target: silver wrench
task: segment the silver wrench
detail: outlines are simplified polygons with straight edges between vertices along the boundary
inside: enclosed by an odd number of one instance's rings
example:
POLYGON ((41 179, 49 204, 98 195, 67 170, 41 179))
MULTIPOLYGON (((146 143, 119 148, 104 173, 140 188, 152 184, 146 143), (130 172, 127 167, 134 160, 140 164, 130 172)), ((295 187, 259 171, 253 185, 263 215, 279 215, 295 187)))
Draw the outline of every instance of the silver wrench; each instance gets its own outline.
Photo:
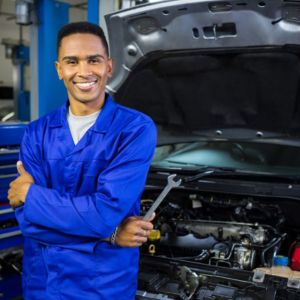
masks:
POLYGON ((168 194, 173 187, 177 187, 181 184, 182 180, 183 179, 179 179, 176 181, 174 181, 174 179, 177 175, 175 174, 173 174, 168 176, 168 183, 152 205, 148 211, 143 218, 143 220, 148 220, 151 216, 154 211, 155 213, 155 211, 164 199, 168 194))

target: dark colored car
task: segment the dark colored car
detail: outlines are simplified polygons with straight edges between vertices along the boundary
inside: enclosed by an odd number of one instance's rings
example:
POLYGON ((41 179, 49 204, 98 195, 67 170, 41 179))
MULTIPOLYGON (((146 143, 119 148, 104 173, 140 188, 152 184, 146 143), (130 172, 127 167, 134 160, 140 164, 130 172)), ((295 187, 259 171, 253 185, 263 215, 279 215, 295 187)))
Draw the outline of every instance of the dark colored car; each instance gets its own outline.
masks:
POLYGON ((300 232, 300 43, 300 1, 294 0, 235 0, 229 1, 173 0, 139 6, 107 15, 106 20, 109 30, 112 57, 116 59, 115 76, 108 85, 108 89, 118 102, 142 111, 151 116, 157 125, 159 136, 158 144, 141 204, 142 213, 146 213, 166 184, 169 175, 176 174, 177 179, 182 179, 182 184, 172 190, 156 212, 155 229, 151 234, 149 241, 142 249, 139 283, 137 299, 300 299, 300 232))

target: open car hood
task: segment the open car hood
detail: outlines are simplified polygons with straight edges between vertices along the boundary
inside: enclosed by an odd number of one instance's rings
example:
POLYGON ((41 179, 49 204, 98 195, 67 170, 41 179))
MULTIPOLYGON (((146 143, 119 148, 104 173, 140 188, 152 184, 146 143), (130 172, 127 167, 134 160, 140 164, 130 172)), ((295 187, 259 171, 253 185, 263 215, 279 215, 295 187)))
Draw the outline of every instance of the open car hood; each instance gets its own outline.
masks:
POLYGON ((259 1, 247 0, 227 1, 175 0, 143 5, 107 15, 106 20, 108 26, 111 55, 115 60, 115 74, 106 88, 118 102, 142 111, 151 116, 159 127, 166 129, 183 129, 190 132, 207 132, 218 135, 227 130, 239 129, 238 133, 242 136, 246 133, 240 129, 250 130, 263 136, 264 132, 292 136, 298 136, 300 132, 300 95, 299 91, 300 73, 300 1, 271 0, 259 1))

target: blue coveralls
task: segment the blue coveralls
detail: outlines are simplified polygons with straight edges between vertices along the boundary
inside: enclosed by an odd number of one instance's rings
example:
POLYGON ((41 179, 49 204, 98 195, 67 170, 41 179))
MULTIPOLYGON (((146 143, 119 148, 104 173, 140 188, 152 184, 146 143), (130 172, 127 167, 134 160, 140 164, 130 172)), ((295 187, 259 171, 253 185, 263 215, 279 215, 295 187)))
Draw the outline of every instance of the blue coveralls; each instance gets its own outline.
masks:
POLYGON ((31 123, 27 128, 21 145, 20 158, 23 162, 26 170, 33 176, 36 184, 31 186, 27 195, 25 205, 17 208, 16 215, 22 232, 25 238, 24 247, 23 276, 24 296, 25 300, 80 300, 129 300, 135 298, 139 253, 139 248, 122 248, 100 240, 111 235, 125 217, 139 214, 139 204, 156 141, 156 129, 151 119, 143 114, 115 103, 107 94, 105 104, 96 122, 87 132, 77 145, 74 144, 66 119, 68 104, 54 112, 31 123))

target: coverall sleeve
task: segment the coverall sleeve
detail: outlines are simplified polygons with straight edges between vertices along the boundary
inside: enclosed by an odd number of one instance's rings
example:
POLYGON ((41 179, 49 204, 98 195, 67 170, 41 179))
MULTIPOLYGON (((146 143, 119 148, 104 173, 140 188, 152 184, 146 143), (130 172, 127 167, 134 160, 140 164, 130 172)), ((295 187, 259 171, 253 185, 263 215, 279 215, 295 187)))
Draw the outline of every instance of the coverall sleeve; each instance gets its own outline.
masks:
POLYGON ((61 193, 57 191, 38 184, 33 184, 29 189, 24 206, 24 219, 33 224, 54 230, 54 231, 81 237, 86 237, 102 239, 110 236, 115 229, 128 214, 142 194, 147 174, 154 151, 156 142, 156 128, 152 122, 146 122, 137 129, 129 130, 123 137, 117 154, 107 168, 99 175, 98 180, 97 192, 88 195, 80 196, 72 196, 67 193, 61 193))
MULTIPOLYGON (((29 221, 24 219, 24 206, 19 206, 21 207, 16 208, 16 216, 20 229, 25 237, 29 237, 34 239, 42 243, 47 244, 58 245, 75 244, 84 251, 88 247, 92 247, 92 245, 89 245, 93 240, 90 238, 74 236, 53 230, 33 223, 29 221)), ((24 135, 21 146, 20 153, 20 159, 23 163, 27 172, 31 174, 35 174, 34 176, 35 183, 41 186, 47 186, 47 180, 45 175, 43 171, 42 164, 41 154, 36 151, 36 147, 30 143, 28 132, 28 128, 27 128, 24 135)), ((97 242, 96 235, 94 241, 97 242)))

